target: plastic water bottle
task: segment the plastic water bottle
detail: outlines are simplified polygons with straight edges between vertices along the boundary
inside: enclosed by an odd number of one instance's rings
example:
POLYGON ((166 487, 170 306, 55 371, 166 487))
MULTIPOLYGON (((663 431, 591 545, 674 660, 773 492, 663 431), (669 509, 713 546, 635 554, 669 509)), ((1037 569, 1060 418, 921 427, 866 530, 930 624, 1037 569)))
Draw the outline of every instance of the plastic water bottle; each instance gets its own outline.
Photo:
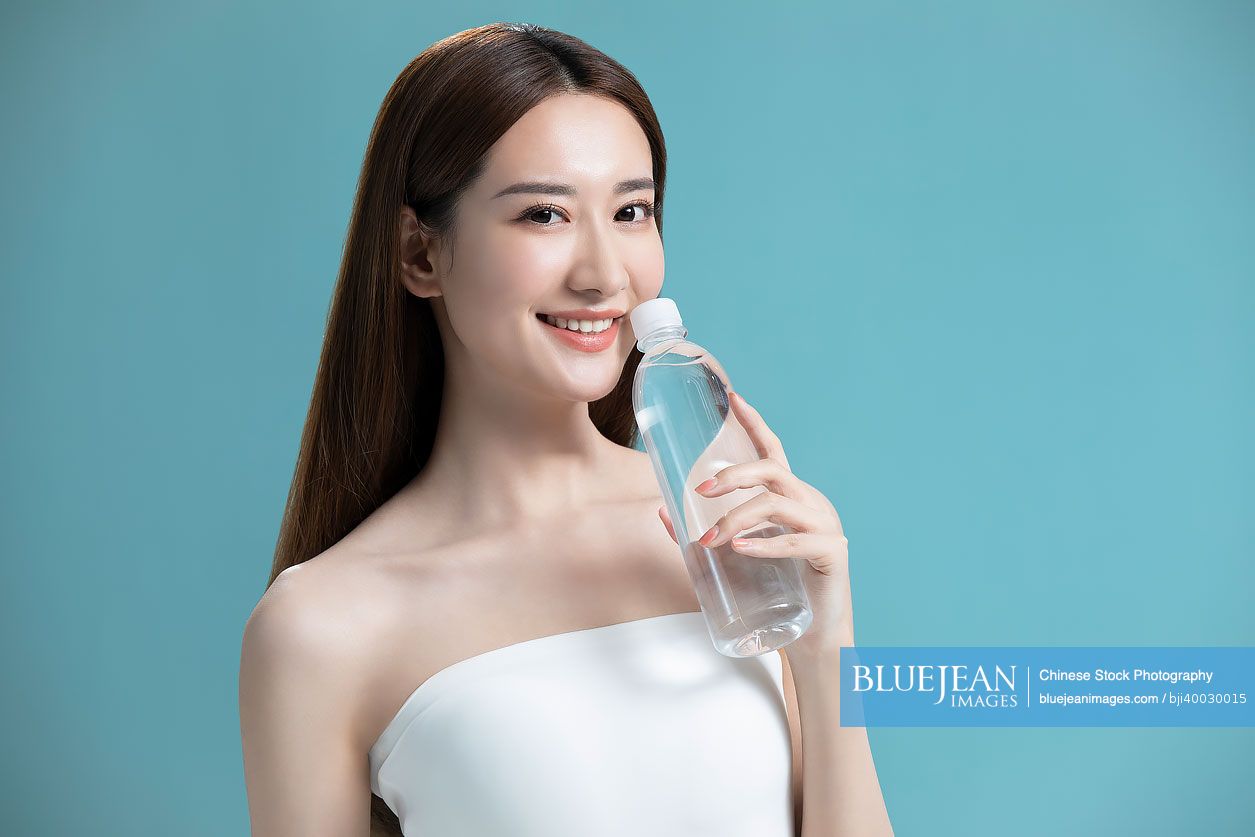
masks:
MULTIPOLYGON (((634 412, 715 648, 729 657, 749 657, 779 649, 805 633, 813 619, 799 564, 805 559, 756 557, 735 551, 727 541, 712 550, 696 542, 726 512, 768 489, 761 485, 735 489, 718 497, 704 497, 694 488, 727 466, 760 459, 752 440, 732 411, 728 396, 730 381, 721 366, 707 350, 685 339, 688 335, 673 299, 659 298, 641 303, 629 313, 638 348, 644 355, 635 375, 633 391, 634 412)), ((769 521, 739 535, 743 537, 775 537, 793 530, 769 521)))

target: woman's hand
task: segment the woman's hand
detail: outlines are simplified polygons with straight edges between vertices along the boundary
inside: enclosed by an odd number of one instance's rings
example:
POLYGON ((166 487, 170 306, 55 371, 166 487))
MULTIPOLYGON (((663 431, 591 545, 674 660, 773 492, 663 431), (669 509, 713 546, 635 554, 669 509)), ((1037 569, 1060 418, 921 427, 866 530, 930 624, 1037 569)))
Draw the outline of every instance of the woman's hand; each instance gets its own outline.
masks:
MULTIPOLYGON (((791 557, 805 560, 800 566, 814 616, 810 629, 783 649, 793 662, 798 656, 837 654, 841 645, 854 645, 852 603, 848 572, 848 543, 835 507, 822 493, 792 473, 778 437, 767 426, 759 413, 735 392, 728 391, 734 414, 748 433, 761 458, 751 462, 728 466, 695 488, 702 496, 715 497, 736 489, 762 485, 768 489, 726 512, 697 542, 709 548, 731 541, 732 549, 753 557, 791 557), (789 527, 793 532, 770 538, 734 538, 739 532, 756 530, 768 521, 789 527)), ((659 514, 672 539, 678 541, 665 506, 659 508, 659 514)))

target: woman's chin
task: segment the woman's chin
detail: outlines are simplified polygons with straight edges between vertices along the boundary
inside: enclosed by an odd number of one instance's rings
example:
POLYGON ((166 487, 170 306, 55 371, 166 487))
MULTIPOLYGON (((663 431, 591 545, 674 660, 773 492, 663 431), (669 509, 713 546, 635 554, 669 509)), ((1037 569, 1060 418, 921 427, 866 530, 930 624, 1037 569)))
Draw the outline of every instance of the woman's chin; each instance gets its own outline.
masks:
POLYGON ((612 368, 609 364, 583 363, 581 368, 568 368, 562 382, 555 382, 554 390, 563 394, 565 398, 572 401, 593 402, 605 397, 614 391, 622 371, 621 366, 612 368))
POLYGON ((561 393, 571 401, 593 402, 610 394, 617 385, 622 374, 626 358, 619 348, 622 340, 615 340, 604 348, 593 351, 577 349, 565 344, 561 337, 555 339, 552 333, 555 329, 547 325, 543 327, 551 333, 544 336, 549 343, 544 353, 549 370, 550 385, 545 388, 561 393))

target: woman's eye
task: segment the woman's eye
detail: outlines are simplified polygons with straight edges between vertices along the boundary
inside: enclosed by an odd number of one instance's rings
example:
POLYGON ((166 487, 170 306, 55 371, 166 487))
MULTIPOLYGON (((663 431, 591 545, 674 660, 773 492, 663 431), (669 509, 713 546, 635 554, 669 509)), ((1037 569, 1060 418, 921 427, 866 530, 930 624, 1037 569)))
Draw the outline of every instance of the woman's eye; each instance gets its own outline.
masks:
POLYGON ((553 226, 553 224, 546 222, 558 213, 557 207, 541 206, 530 208, 524 215, 524 219, 531 220, 541 226, 553 226), (538 216, 543 217, 544 220, 537 220, 538 216))
POLYGON ((632 210, 636 210, 636 217, 628 220, 633 223, 648 220, 653 215, 653 205, 646 202, 638 202, 625 207, 620 211, 632 210))

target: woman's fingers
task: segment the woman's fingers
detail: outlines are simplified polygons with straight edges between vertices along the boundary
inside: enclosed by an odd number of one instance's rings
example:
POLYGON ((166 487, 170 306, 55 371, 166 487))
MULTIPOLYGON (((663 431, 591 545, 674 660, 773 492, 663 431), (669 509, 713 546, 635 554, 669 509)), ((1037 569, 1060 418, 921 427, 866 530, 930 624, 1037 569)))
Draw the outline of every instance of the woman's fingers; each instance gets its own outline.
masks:
POLYGON ((668 513, 664 505, 658 508, 658 513, 670 537, 678 544, 678 540, 676 536, 668 513))
POLYGON ((779 438, 767 425, 760 413, 737 392, 729 390, 729 401, 736 417, 751 439, 760 457, 778 460, 785 468, 789 468, 788 461, 779 438))
POLYGON ((700 545, 710 548, 726 543, 740 532, 755 530, 768 521, 788 527, 796 532, 809 533, 825 532, 829 527, 827 517, 819 511, 796 500, 765 491, 726 512, 698 541, 700 545))
POLYGON ((707 497, 719 497, 733 490, 761 485, 771 492, 803 502, 813 502, 816 490, 800 479, 780 461, 775 459, 759 459, 722 468, 714 476, 694 488, 698 494, 707 497))

